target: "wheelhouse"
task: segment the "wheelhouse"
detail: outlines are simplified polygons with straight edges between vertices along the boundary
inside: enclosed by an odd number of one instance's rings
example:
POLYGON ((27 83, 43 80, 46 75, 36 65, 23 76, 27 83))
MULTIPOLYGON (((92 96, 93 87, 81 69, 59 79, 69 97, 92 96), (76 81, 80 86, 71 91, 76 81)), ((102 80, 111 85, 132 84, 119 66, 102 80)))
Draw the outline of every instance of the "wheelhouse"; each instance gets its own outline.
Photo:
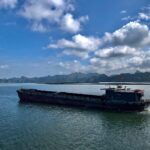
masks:
POLYGON ((122 86, 118 86, 117 88, 112 88, 110 87, 105 89, 106 92, 105 96, 106 94, 106 99, 109 101, 115 101, 124 102, 122 101, 129 102, 136 102, 141 101, 143 96, 144 96, 144 91, 142 90, 137 89, 135 90, 129 90, 131 89, 124 87, 126 88, 122 88, 122 86))

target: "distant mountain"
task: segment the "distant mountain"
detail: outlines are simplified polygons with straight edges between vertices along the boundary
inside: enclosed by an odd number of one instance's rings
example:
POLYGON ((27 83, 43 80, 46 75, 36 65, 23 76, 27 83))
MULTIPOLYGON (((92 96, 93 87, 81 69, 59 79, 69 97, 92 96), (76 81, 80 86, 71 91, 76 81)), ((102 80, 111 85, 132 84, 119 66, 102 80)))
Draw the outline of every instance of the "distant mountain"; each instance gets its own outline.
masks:
POLYGON ((56 75, 52 76, 38 77, 34 77, 30 78, 26 77, 23 76, 19 78, 1 79, 0 78, 0 83, 57 83, 55 84, 64 83, 90 83, 107 82, 150 82, 150 72, 140 72, 138 71, 132 74, 130 73, 125 73, 114 75, 108 76, 104 74, 92 73, 74 73, 67 75, 56 75))
POLYGON ((116 75, 109 76, 107 80, 109 82, 150 82, 150 72, 143 72, 145 73, 141 72, 138 71, 133 74, 127 73, 116 75))

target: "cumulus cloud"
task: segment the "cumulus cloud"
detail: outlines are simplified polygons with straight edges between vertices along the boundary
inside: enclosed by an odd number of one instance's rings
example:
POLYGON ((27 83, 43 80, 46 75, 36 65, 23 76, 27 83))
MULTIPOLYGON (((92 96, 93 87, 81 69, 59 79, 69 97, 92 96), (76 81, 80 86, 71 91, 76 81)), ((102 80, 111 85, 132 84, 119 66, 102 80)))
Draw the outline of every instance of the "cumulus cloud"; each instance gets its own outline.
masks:
POLYGON ((45 27, 42 23, 38 23, 36 22, 32 24, 31 29, 36 32, 43 32, 43 33, 48 31, 49 29, 46 25, 45 27))
POLYGON ((135 56, 129 59, 129 64, 132 66, 137 67, 142 64, 144 59, 145 59, 145 57, 143 58, 144 57, 135 56))
POLYGON ((127 17, 124 17, 120 20, 124 21, 127 21, 132 20, 132 17, 130 16, 125 16, 127 17))
POLYGON ((67 14, 63 16, 63 18, 61 22, 61 28, 66 31, 75 33, 81 30, 81 22, 86 22, 84 21, 88 20, 88 16, 84 16, 78 19, 74 19, 72 14, 68 13, 67 14))
MULTIPOLYGON (((62 29, 73 33, 79 32, 81 29, 81 23, 86 21, 87 20, 86 17, 83 16, 79 18, 74 18, 72 12, 74 9, 74 7, 70 0, 27 0, 19 12, 20 15, 28 20, 34 24, 32 26, 39 24, 41 29, 41 23, 42 25, 42 30, 36 30, 37 31, 43 31, 44 26, 45 24, 49 26, 50 27, 54 25, 56 25, 62 29), (81 20, 80 18, 85 18, 81 20)), ((35 29, 35 28, 31 28, 31 29, 35 29)), ((36 28, 37 29, 37 26, 36 28)))
POLYGON ((127 67, 127 63, 126 62, 125 64, 123 59, 125 58, 117 59, 109 59, 111 60, 106 59, 102 59, 94 57, 95 58, 92 58, 90 59, 91 67, 92 68, 97 72, 97 71, 100 72, 112 72, 112 73, 117 70, 122 69, 122 70, 126 68, 127 67))
POLYGON ((32 20, 36 21, 40 21, 44 19, 51 21, 58 21, 64 12, 65 9, 68 9, 65 2, 62 0, 55 0, 57 1, 51 0, 27 0, 20 11, 20 15, 21 15, 26 18, 32 20))
POLYGON ((84 36, 80 34, 78 34, 74 36, 73 35, 72 40, 68 40, 64 39, 58 40, 56 44, 51 44, 47 47, 50 48, 60 48, 65 50, 64 53, 65 54, 70 55, 74 55, 84 58, 88 58, 88 53, 93 51, 97 50, 101 43, 101 40, 98 38, 92 36, 86 37, 88 36, 84 36))
POLYGON ((124 14, 128 12, 125 10, 123 10, 119 13, 124 14))
POLYGON ((138 18, 138 19, 147 20, 147 21, 150 20, 150 14, 148 14, 141 12, 143 13, 139 13, 138 18))
POLYGON ((6 65, 0 65, 0 69, 7 69, 9 66, 5 64, 6 65))
POLYGON ((94 56, 88 59, 89 63, 87 64, 81 63, 81 61, 75 61, 77 62, 71 61, 66 62, 62 62, 58 65, 67 70, 71 72, 93 72, 111 74, 120 73, 133 72, 137 70, 146 71, 150 71, 150 51, 145 52, 141 51, 135 55, 131 55, 119 57, 98 57, 94 56))
POLYGON ((142 47, 146 46, 150 44, 150 32, 148 26, 144 24, 142 24, 138 22, 134 21, 135 22, 129 22, 129 23, 125 25, 121 28, 112 33, 106 33, 104 39, 105 42, 112 42, 114 46, 121 45, 127 45, 131 47, 142 47))
POLYGON ((134 21, 135 22, 130 22, 125 25, 119 29, 118 29, 112 33, 105 33, 105 35, 102 39, 104 48, 101 48, 95 51, 95 56, 89 59, 91 68, 94 68, 95 71, 99 69, 100 72, 114 73, 123 72, 129 72, 134 71, 138 69, 140 70, 149 69, 150 61, 150 53, 149 49, 150 41, 150 31, 147 25, 134 21))
MULTIPOLYGON (((130 52, 129 50, 131 50, 127 48, 124 52, 120 54, 120 49, 118 54, 113 55, 115 54, 111 51, 115 49, 103 49, 102 52, 100 50, 94 57, 90 58, 90 65, 88 66, 89 70, 93 70, 93 72, 106 73, 111 74, 116 73, 129 72, 133 72, 137 70, 146 71, 150 71, 150 50, 145 51, 141 49, 137 50, 133 48, 130 52)), ((118 51, 118 49, 115 50, 118 51)))
POLYGON ((105 33, 105 35, 104 36, 100 38, 91 36, 84 36, 80 34, 73 36, 71 40, 63 39, 58 40, 57 42, 49 45, 48 47, 50 48, 63 49, 62 53, 66 55, 71 55, 76 56, 83 59, 79 60, 82 61, 86 61, 85 65, 80 65, 77 67, 85 68, 87 69, 83 71, 89 72, 108 73, 113 74, 111 73, 126 72, 131 72, 137 70, 137 69, 142 70, 150 70, 150 52, 149 48, 150 44, 150 31, 148 26, 140 22, 134 21, 128 23, 115 31, 111 33, 105 33))
POLYGON ((0 0, 0 8, 15 8, 18 0, 0 0))
POLYGON ((70 71, 71 72, 93 72, 110 74, 131 72, 135 72, 137 70, 146 71, 150 71, 150 51, 146 51, 148 52, 142 52, 134 56, 118 57, 112 57, 108 58, 96 57, 97 56, 88 59, 90 63, 86 64, 80 62, 82 61, 78 61, 74 62, 75 61, 61 62, 60 61, 59 66, 66 70, 70 71))
POLYGON ((126 46, 118 46, 114 47, 110 47, 102 49, 99 50, 95 52, 95 55, 98 57, 106 58, 115 57, 123 57, 131 55, 135 55, 136 52, 137 54, 137 49, 126 46))
MULTIPOLYGON (((125 25, 119 29, 118 29, 112 33, 105 33, 104 37, 100 38, 95 37, 91 36, 84 36, 80 34, 78 34, 72 37, 72 40, 68 40, 64 39, 59 40, 55 43, 48 46, 50 48, 63 49, 63 54, 77 56, 83 59, 87 59, 89 60, 92 58, 96 58, 96 60, 100 60, 104 67, 104 65, 104 64, 108 64, 105 67, 108 68, 108 66, 111 66, 110 69, 115 68, 116 65, 120 63, 117 59, 119 60, 121 59, 123 63, 121 64, 126 64, 125 61, 130 59, 133 57, 138 57, 143 54, 143 49, 147 49, 150 43, 150 32, 148 26, 144 24, 134 21, 135 22, 130 22, 125 25), (112 66, 111 61, 109 65, 109 59, 110 59, 114 61, 115 66, 112 67, 112 66)), ((90 65, 93 66, 93 63, 90 65)))

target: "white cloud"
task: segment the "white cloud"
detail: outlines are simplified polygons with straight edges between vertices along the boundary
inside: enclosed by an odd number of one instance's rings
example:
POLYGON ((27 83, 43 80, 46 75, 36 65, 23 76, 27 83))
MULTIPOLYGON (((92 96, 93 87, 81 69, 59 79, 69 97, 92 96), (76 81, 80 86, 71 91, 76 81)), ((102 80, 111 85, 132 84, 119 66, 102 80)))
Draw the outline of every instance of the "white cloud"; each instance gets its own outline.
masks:
POLYGON ((131 55, 135 55, 135 54, 137 51, 137 49, 126 46, 115 46, 117 47, 112 47, 101 49, 95 52, 95 55, 98 57, 106 58, 115 57, 123 57, 131 55))
POLYGON ((129 59, 129 64, 132 66, 136 66, 136 67, 142 64, 145 58, 146 57, 142 57, 136 56, 129 59))
MULTIPOLYGON (((49 26, 49 28, 54 25, 57 26, 66 31, 74 33, 79 32, 81 29, 81 23, 85 22, 86 18, 86 15, 85 17, 83 16, 77 19, 73 17, 72 12, 74 9, 74 7, 70 0, 27 0, 19 12, 20 15, 28 20, 34 24, 42 24, 43 28, 45 24, 49 26)), ((40 31, 42 30, 38 30, 36 31, 40 31)), ((34 29, 33 27, 32 29, 34 29)))
POLYGON ((72 37, 72 40, 68 40, 64 39, 58 40, 56 44, 51 44, 47 47, 52 48, 59 48, 63 49, 63 54, 67 55, 71 55, 80 57, 80 58, 89 60, 93 57, 94 57, 99 60, 101 60, 101 64, 105 64, 106 62, 106 68, 110 68, 110 71, 113 67, 118 69, 117 64, 117 62, 120 67, 119 63, 121 63, 116 59, 120 60, 121 59, 122 60, 122 64, 125 64, 124 66, 126 66, 125 61, 130 59, 134 57, 139 57, 139 55, 145 55, 142 49, 147 49, 150 44, 150 32, 148 26, 144 24, 137 22, 130 22, 125 25, 112 33, 105 33, 104 37, 100 38, 93 37, 91 36, 89 37, 78 34, 72 37), (111 61, 109 64, 109 59, 113 59, 115 66, 112 66, 111 61), (104 48, 99 48, 102 47, 104 48))
POLYGON ((86 70, 80 69, 87 72, 91 72, 106 73, 110 74, 122 72, 133 72, 137 70, 138 69, 143 71, 146 70, 150 69, 150 52, 149 48, 150 44, 150 31, 148 26, 144 24, 140 23, 142 22, 133 21, 128 23, 115 31, 111 33, 105 33, 105 35, 101 38, 99 38, 91 36, 84 36, 80 34, 73 36, 71 40, 62 39, 57 41, 56 43, 52 44, 49 45, 49 48, 59 48, 63 49, 62 53, 66 55, 70 55, 77 56, 82 59, 79 61, 86 61, 85 65, 78 66, 85 69, 86 70))
POLYGON ((139 13, 138 19, 146 20, 150 20, 150 14, 143 13, 139 13))
POLYGON ((125 63, 123 59, 125 58, 119 59, 109 59, 111 60, 107 59, 102 59, 94 57, 95 58, 91 58, 90 60, 91 66, 90 70, 92 67, 95 71, 96 72, 111 72, 113 73, 114 71, 122 69, 122 70, 126 68, 127 67, 127 63, 125 63))
POLYGON ((68 62, 70 61, 67 62, 59 62, 59 64, 58 65, 64 69, 70 72, 86 72, 87 68, 86 66, 82 65, 79 61, 75 60, 73 61, 68 62))
POLYGON ((46 32, 50 29, 49 28, 45 26, 41 23, 35 23, 37 22, 33 23, 31 29, 32 27, 32 30, 36 32, 36 31, 41 32, 46 32))
MULTIPOLYGON (((128 51, 129 49, 123 52, 123 54, 121 50, 121 54, 120 53, 117 55, 112 54, 112 49, 115 50, 115 48, 113 49, 114 48, 110 49, 103 49, 101 54, 99 50, 99 53, 93 57, 89 59, 91 65, 87 66, 88 70, 94 71, 92 72, 105 73, 111 74, 118 73, 129 72, 133 72, 137 70, 137 69, 143 71, 150 71, 150 50, 145 51, 141 49, 136 51, 135 50, 135 49, 128 51), (121 56, 119 56, 120 54, 121 56)), ((115 52, 116 54, 116 51, 115 52)))
POLYGON ((112 33, 107 33, 104 38, 104 41, 107 42, 111 42, 115 45, 117 46, 118 45, 126 45, 132 47, 144 47, 150 44, 150 32, 148 26, 144 24, 142 24, 138 22, 134 21, 135 22, 129 22, 129 23, 125 25, 121 28, 112 33))
POLYGON ((78 34, 74 36, 73 35, 72 40, 68 40, 64 39, 58 40, 59 41, 55 44, 51 44, 50 43, 49 48, 53 47, 52 48, 56 47, 54 48, 63 48, 76 49, 88 51, 93 51, 97 49, 101 43, 100 39, 95 37, 89 36, 89 37, 79 34, 78 34))
POLYGON ((19 0, 0 0, 0 8, 15 8, 18 1, 19 0))
POLYGON ((124 14, 128 12, 125 10, 123 10, 119 13, 124 14))
POLYGON ((130 16, 126 16, 128 17, 124 17, 120 20, 124 21, 128 21, 132 19, 132 17, 130 16))
POLYGON ((76 56, 81 58, 84 59, 88 59, 89 57, 89 56, 88 52, 84 51, 80 51, 71 49, 70 50, 68 49, 66 50, 65 51, 64 49, 63 54, 68 55, 76 56))
POLYGON ((121 72, 121 73, 125 72, 136 71, 137 68, 136 67, 132 68, 134 66, 132 65, 131 64, 131 60, 130 63, 128 59, 130 58, 123 57, 119 58, 119 57, 116 59, 112 58, 114 59, 103 59, 95 57, 94 57, 90 59, 89 71, 90 69, 91 71, 101 73, 112 74, 121 72))
POLYGON ((150 9, 150 5, 146 6, 145 6, 140 9, 143 11, 149 11, 150 9))
POLYGON ((62 0, 55 0, 57 1, 51 0, 27 0, 26 3, 25 3, 20 11, 20 15, 21 15, 26 18, 32 20, 36 21, 40 21, 44 19, 51 21, 56 21, 60 19, 60 18, 63 14, 65 9, 67 9, 66 3, 62 0))
POLYGON ((139 53, 135 53, 135 56, 134 53, 131 55, 126 55, 123 57, 97 57, 95 56, 88 59, 88 64, 82 63, 82 61, 78 61, 76 60, 74 61, 60 62, 59 65, 64 71, 65 73, 67 69, 67 72, 93 72, 111 74, 131 72, 135 72, 136 70, 145 71, 150 71, 150 51, 144 52, 146 51, 140 51, 139 53))
POLYGON ((0 65, 0 69, 6 69, 10 66, 7 65, 0 65))
MULTIPOLYGON (((49 48, 58 48, 63 49, 62 53, 66 55, 70 55, 77 56, 80 58, 82 58, 78 64, 78 70, 85 72, 91 72, 106 73, 110 74, 124 72, 133 72, 137 70, 137 69, 143 71, 150 70, 150 52, 149 48, 150 44, 150 31, 148 26, 140 21, 149 19, 148 13, 139 13, 139 16, 135 18, 129 16, 127 19, 136 19, 136 21, 131 21, 115 31, 111 33, 106 32, 104 36, 100 38, 95 37, 91 36, 84 36, 80 34, 73 36, 71 40, 63 39, 58 40, 57 42, 49 45, 49 48), (85 61, 87 63, 81 63, 85 61)), ((73 71, 74 64, 72 62, 62 63, 62 67, 69 69, 73 71)), ((73 14, 69 17, 73 18, 73 14)))
POLYGON ((80 19, 74 19, 72 14, 68 13, 67 14, 63 16, 63 18, 61 22, 61 28, 66 31, 70 32, 75 33, 81 30, 81 22, 84 22, 89 19, 88 18, 87 16, 79 18, 80 19))
POLYGON ((94 51, 98 49, 98 48, 101 44, 101 40, 98 38, 90 36, 88 37, 84 36, 80 34, 78 34, 74 36, 73 35, 72 40, 68 40, 64 39, 58 40, 56 44, 51 44, 47 47, 50 48, 61 48, 65 50, 64 53, 65 54, 69 55, 73 55, 78 56, 84 58, 88 58, 88 53, 94 51))
POLYGON ((81 27, 80 26, 80 21, 79 20, 75 20, 72 15, 73 14, 66 14, 63 18, 61 23, 61 27, 63 30, 75 33, 79 31, 80 31, 81 27))

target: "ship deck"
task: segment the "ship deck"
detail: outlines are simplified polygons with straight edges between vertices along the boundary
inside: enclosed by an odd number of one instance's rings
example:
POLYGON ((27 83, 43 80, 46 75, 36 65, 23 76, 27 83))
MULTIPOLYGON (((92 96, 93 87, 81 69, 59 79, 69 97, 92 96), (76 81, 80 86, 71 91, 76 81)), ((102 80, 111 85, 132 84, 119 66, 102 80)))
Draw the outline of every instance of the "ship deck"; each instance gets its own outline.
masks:
POLYGON ((78 96, 88 96, 91 97, 89 96, 94 97, 98 97, 96 98, 104 97, 104 95, 92 94, 78 93, 67 92, 55 91, 47 91, 43 90, 31 89, 20 89, 20 91, 21 91, 32 94, 50 94, 65 95, 70 95, 75 96, 73 95, 78 96))

